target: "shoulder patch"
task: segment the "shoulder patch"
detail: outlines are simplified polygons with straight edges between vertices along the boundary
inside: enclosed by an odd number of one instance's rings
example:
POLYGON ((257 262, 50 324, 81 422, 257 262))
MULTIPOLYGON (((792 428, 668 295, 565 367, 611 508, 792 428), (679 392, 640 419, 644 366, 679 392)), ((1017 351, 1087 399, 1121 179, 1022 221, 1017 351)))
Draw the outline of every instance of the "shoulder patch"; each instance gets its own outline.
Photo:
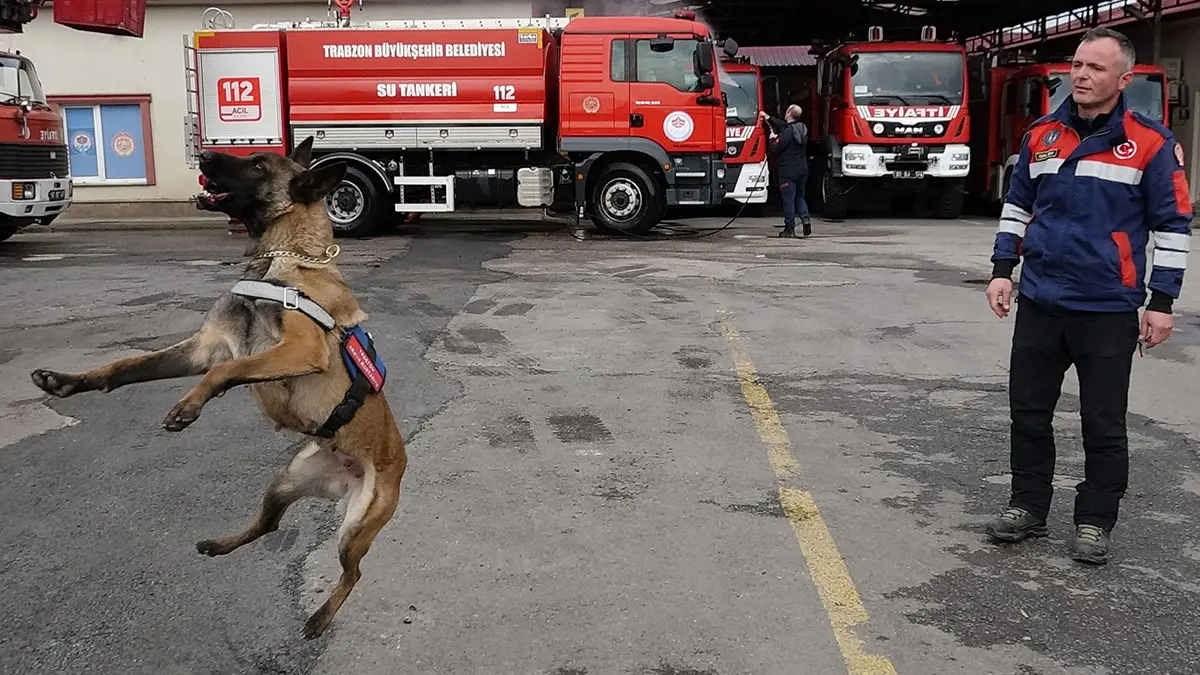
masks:
POLYGON ((1184 151, 1181 143, 1175 142, 1174 154, 1178 164, 1181 168, 1185 167, 1185 160, 1184 151))
POLYGON ((1034 158, 1034 162, 1041 162, 1058 157, 1060 151, 1056 148, 1046 150, 1035 153, 1034 158))

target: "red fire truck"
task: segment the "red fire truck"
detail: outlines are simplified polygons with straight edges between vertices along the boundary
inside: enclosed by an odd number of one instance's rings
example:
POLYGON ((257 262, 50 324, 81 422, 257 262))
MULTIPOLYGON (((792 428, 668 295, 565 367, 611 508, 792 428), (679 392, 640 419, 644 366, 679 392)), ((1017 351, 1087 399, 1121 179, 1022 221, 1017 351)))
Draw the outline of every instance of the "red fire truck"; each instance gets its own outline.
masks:
POLYGON ((471 208, 542 208, 589 218, 601 229, 644 233, 660 221, 669 205, 716 206, 726 194, 725 96, 717 79, 715 45, 731 56, 738 50, 734 40, 716 41, 692 13, 673 18, 607 17, 399 21, 349 24, 349 1, 339 3, 339 20, 196 31, 187 49, 193 125, 192 153, 205 149, 241 154, 263 151, 285 153, 309 136, 314 136, 314 166, 338 160, 348 163, 346 180, 327 197, 327 210, 339 237, 371 235, 400 214, 445 213, 471 208))
POLYGON ((47 224, 69 208, 73 197, 63 120, 60 114, 48 104, 32 61, 17 53, 0 52, 0 241, 7 239, 24 227, 39 221, 47 224))
MULTIPOLYGON (((33 63, 18 52, 0 52, 0 241, 7 239, 24 227, 39 221, 46 224, 68 209, 73 197, 63 119, 47 102, 33 63)), ((20 33, 23 25, 37 16, 38 3, 27 0, 6 0, 0 3, 0 33, 20 33)))
POLYGON ((866 42, 845 42, 830 46, 814 44, 813 51, 818 60, 818 82, 814 92, 813 111, 817 120, 811 135, 816 164, 809 173, 819 189, 809 192, 816 207, 829 217, 843 218, 852 199, 855 204, 902 195, 931 197, 935 217, 956 218, 961 214, 966 180, 970 165, 966 54, 961 44, 937 42, 934 27, 922 27, 919 41, 884 41, 882 27, 872 26, 866 42))
POLYGON ((760 69, 743 56, 723 58, 720 63, 722 91, 727 97, 726 120, 726 150, 727 180, 733 187, 725 195, 726 199, 747 204, 747 209, 761 208, 768 198, 769 177, 767 136, 758 116, 763 107, 763 95, 760 69))
MULTIPOLYGON (((973 197, 997 207, 1007 192, 1012 167, 1018 158, 1020 142, 1029 126, 1037 119, 1056 110, 1070 93, 1069 75, 1071 67, 1069 62, 1037 62, 1034 57, 1017 54, 996 54, 972 64, 972 73, 980 73, 978 94, 972 97, 972 116, 974 124, 971 136, 973 163, 969 190, 973 197)), ((1168 88, 1165 70, 1159 66, 1137 65, 1134 69, 1134 80, 1125 90, 1131 109, 1169 126, 1168 88)))

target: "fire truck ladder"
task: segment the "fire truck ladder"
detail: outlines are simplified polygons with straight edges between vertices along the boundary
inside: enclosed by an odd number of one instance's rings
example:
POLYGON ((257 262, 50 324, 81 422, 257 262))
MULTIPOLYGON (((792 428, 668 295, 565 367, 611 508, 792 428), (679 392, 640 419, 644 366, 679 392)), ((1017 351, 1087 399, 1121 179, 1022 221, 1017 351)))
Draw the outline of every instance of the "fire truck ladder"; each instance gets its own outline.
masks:
MULTIPOLYGON (((198 70, 198 56, 190 35, 183 34, 186 111, 183 119, 184 127, 185 160, 189 168, 194 169, 198 168, 198 156, 201 142, 200 119, 200 82, 198 70)), ((216 7, 208 7, 202 14, 201 27, 206 30, 229 29, 235 28, 235 22, 231 13, 216 7)))
POLYGON ((200 119, 199 104, 200 96, 196 49, 191 43, 188 35, 183 35, 186 112, 183 118, 184 126, 185 159, 189 168, 194 169, 198 168, 198 157, 200 145, 200 119))

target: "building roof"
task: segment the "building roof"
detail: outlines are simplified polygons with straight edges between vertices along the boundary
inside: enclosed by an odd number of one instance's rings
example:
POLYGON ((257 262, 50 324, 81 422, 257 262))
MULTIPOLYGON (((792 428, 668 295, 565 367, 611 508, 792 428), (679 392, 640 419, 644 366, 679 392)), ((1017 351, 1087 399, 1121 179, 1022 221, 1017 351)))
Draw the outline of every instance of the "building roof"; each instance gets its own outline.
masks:
MULTIPOLYGON (((966 39, 1026 22, 1035 22, 1047 17, 1074 10, 1081 15, 1087 13, 1078 8, 1133 0, 745 0, 692 0, 698 5, 697 14, 723 37, 733 37, 743 47, 754 45, 810 43, 816 40, 865 39, 867 26, 878 25, 884 28, 885 37, 905 35, 901 39, 916 39, 921 25, 937 26, 938 39, 966 39)), ((1164 6, 1173 4, 1178 0, 1164 0, 1164 6)))
POLYGON ((806 45, 793 45, 791 46, 749 46, 739 47, 738 56, 747 56, 752 64, 761 67, 777 67, 816 66, 815 57, 809 53, 810 46, 806 45))

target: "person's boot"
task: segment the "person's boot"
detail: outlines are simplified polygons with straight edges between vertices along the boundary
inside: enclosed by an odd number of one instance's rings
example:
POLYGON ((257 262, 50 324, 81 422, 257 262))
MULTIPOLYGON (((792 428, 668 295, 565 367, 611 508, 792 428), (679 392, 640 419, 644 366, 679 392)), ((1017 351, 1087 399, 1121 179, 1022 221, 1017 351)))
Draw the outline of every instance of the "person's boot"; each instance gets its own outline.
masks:
POLYGON ((1018 542, 1028 537, 1048 537, 1048 529, 1045 519, 1038 519, 1026 510, 1018 507, 1009 507, 1001 514, 987 524, 985 531, 988 536, 995 540, 1005 542, 1018 542))
POLYGON ((779 238, 796 238, 795 230, 793 225, 793 227, 785 227, 778 235, 779 238))
POLYGON ((802 228, 803 236, 806 237, 810 236, 812 232, 811 223, 810 219, 806 216, 802 221, 802 228))
POLYGON ((1099 526, 1087 524, 1076 525, 1076 532, 1071 551, 1071 557, 1075 560, 1088 563, 1102 565, 1107 562, 1109 554, 1109 533, 1099 526))

